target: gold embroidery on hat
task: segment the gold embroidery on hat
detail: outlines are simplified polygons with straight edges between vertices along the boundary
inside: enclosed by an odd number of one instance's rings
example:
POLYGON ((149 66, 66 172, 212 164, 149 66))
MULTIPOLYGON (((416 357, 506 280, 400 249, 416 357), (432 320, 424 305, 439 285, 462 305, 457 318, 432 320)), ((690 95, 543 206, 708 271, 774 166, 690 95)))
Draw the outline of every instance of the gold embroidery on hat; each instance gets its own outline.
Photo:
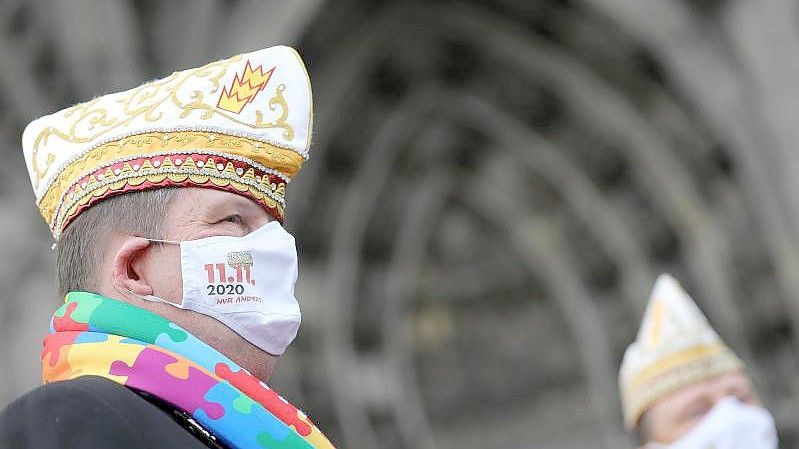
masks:
POLYGON ((291 141, 294 137, 294 129, 286 122, 289 112, 289 107, 282 94, 286 87, 283 83, 276 87, 274 95, 267 102, 268 109, 274 112, 279 107, 279 115, 273 121, 264 121, 264 114, 260 109, 255 112, 256 119, 253 124, 243 121, 224 110, 204 102, 204 93, 197 89, 188 96, 192 101, 185 103, 178 98, 177 94, 186 82, 195 78, 205 78, 213 85, 209 92, 213 94, 219 91, 221 78, 225 75, 231 64, 241 60, 241 54, 230 59, 214 62, 193 70, 173 74, 164 79, 145 84, 129 92, 127 96, 116 101, 122 105, 122 115, 112 116, 108 109, 98 106, 99 98, 73 106, 63 112, 63 119, 75 118, 65 130, 51 126, 43 128, 35 139, 32 150, 33 159, 32 165, 38 180, 43 179, 51 167, 54 157, 48 153, 46 166, 42 170, 38 165, 37 157, 40 146, 46 145, 51 135, 71 143, 89 143, 115 130, 130 125, 133 120, 139 118, 148 122, 158 122, 163 116, 164 112, 161 108, 168 100, 181 111, 180 117, 184 118, 196 110, 202 111, 199 120, 207 120, 217 115, 221 116, 235 123, 255 129, 278 128, 283 129, 283 137, 291 141))
POLYGON ((648 380, 670 370, 690 363, 697 359, 701 359, 726 350, 727 348, 721 343, 715 343, 706 345, 691 347, 687 349, 667 356, 652 364, 628 381, 630 386, 634 387, 644 383, 648 380))
POLYGON ((153 132, 130 136, 104 144, 86 153, 64 168, 42 197, 38 205, 46 221, 51 222, 67 190, 78 180, 97 168, 136 155, 189 152, 198 150, 243 158, 263 166, 264 171, 271 170, 283 177, 288 181, 299 171, 304 160, 300 155, 293 151, 284 149, 248 138, 218 134, 212 139, 208 133, 189 131, 178 131, 166 133, 153 132))
POLYGON ((135 191, 137 187, 146 182, 159 185, 167 181, 177 184, 190 184, 196 186, 220 187, 225 188, 229 187, 238 192, 249 195, 275 213, 275 218, 281 220, 284 213, 285 182, 271 183, 267 174, 256 180, 252 175, 252 168, 240 176, 235 171, 230 161, 220 169, 214 159, 210 158, 201 166, 188 156, 179 169, 170 157, 164 157, 162 163, 151 163, 146 159, 136 171, 127 161, 118 173, 109 169, 95 177, 91 175, 85 187, 79 186, 75 191, 61 197, 56 209, 50 212, 52 219, 48 222, 55 238, 59 239, 63 229, 77 214, 81 208, 114 192, 135 191))
POLYGON ((52 153, 48 153, 47 158, 45 165, 44 170, 40 169, 38 162, 38 149, 34 146, 31 157, 31 164, 35 175, 34 184, 34 189, 37 189, 42 178, 43 179, 53 163, 55 159, 55 157, 52 153))
POLYGON ((622 398, 625 410, 625 426, 629 429, 634 428, 645 411, 658 399, 671 392, 707 379, 744 369, 743 362, 726 347, 719 351, 709 351, 712 353, 699 357, 689 356, 684 361, 674 364, 668 369, 659 373, 655 373, 647 379, 638 379, 635 385, 631 385, 622 390, 622 398))

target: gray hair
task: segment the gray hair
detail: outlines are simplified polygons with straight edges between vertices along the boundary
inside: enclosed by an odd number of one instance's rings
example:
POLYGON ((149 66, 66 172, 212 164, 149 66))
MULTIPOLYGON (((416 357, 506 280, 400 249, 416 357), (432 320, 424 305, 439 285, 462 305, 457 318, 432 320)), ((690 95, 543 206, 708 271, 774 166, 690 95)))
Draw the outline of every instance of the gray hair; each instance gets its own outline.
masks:
POLYGON ((640 447, 649 442, 651 438, 651 432, 649 420, 648 413, 644 412, 641 416, 636 424, 635 428, 633 430, 633 435, 640 447))
POLYGON ((63 296, 70 291, 97 291, 97 275, 104 255, 103 251, 110 235, 114 232, 119 232, 151 238, 163 238, 163 224, 168 205, 176 192, 177 188, 161 188, 123 194, 108 198, 96 204, 79 214, 67 227, 63 232, 57 246, 56 266, 59 295, 63 296))

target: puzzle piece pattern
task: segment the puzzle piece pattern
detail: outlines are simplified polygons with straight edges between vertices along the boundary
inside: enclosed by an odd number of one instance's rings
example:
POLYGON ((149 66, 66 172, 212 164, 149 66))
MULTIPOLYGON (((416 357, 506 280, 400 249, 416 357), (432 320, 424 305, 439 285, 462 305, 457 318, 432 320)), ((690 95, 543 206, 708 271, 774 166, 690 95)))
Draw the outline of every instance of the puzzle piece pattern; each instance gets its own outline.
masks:
POLYGON ((260 432, 256 438, 259 445, 264 448, 273 449, 298 449, 307 447, 307 442, 296 433, 290 434, 285 440, 275 440, 268 432, 260 432))
POLYGON ((89 329, 88 325, 88 321, 82 322, 76 321, 72 316, 78 308, 78 302, 71 302, 61 306, 57 312, 53 317, 52 321, 52 325, 56 330, 63 331, 86 331, 89 329))
POLYGON ((175 342, 185 341, 188 335, 186 331, 174 326, 167 320, 161 316, 120 301, 110 300, 105 300, 96 306, 89 320, 90 329, 95 329, 113 334, 122 335, 151 344, 155 344, 159 337, 168 338, 175 342), (128 326, 120 327, 124 323, 136 323, 136 327, 132 329, 128 326))
POLYGON ((42 354, 43 380, 49 381, 73 378, 82 375, 99 375, 132 388, 142 390, 159 397, 190 413, 201 423, 223 439, 227 435, 231 440, 227 442, 235 447, 262 448, 333 449, 332 445, 307 417, 263 383, 219 353, 178 326, 148 311, 117 301, 86 293, 69 294, 66 302, 51 319, 51 334, 45 338, 42 354))
POLYGON ((307 436, 311 434, 312 428, 312 424, 308 421, 304 420, 298 409, 283 399, 273 390, 265 385, 245 370, 241 369, 234 372, 226 363, 218 363, 215 368, 215 373, 220 377, 228 381, 235 387, 251 398, 255 401, 261 404, 268 410, 286 424, 293 427, 301 436, 307 436))
POLYGON ((42 378, 45 383, 58 380, 70 379, 73 371, 67 360, 67 353, 72 344, 81 332, 74 331, 72 332, 60 332, 46 336, 43 342, 42 359, 42 378))
MULTIPOLYGON (((236 435, 245 439, 245 447, 284 448, 313 449, 313 446, 260 405, 253 402, 246 413, 238 409, 234 404, 243 395, 224 381, 210 389, 206 395, 205 400, 220 404, 226 409, 222 419, 212 419, 201 409, 194 413, 195 418, 202 423, 212 420, 210 426, 218 431, 218 435, 224 438, 225 435, 236 435), (263 445, 270 442, 274 443, 269 445, 263 445)), ((226 443, 233 444, 232 440, 226 443)))
POLYGON ((139 355, 133 365, 129 366, 123 362, 119 361, 112 362, 109 374, 128 377, 124 385, 146 391, 158 397, 168 399, 176 406, 190 413, 194 413, 198 410, 202 410, 209 417, 213 419, 220 419, 225 414, 225 410, 220 404, 211 402, 204 399, 207 392, 220 381, 192 366, 187 367, 187 378, 178 378, 169 373, 166 367, 178 361, 175 357, 147 346, 139 355))
POLYGON ((155 341, 156 345, 174 352, 190 359, 212 373, 216 364, 228 360, 228 359, 223 355, 173 323, 169 323, 169 326, 186 334, 186 338, 180 341, 175 341, 173 337, 165 333, 160 334, 155 341))

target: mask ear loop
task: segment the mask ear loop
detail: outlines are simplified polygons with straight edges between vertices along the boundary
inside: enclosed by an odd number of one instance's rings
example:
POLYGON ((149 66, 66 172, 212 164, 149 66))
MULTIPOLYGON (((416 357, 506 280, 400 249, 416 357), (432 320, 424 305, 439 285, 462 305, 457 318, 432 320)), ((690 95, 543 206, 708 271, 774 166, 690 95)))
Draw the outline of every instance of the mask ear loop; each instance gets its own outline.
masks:
POLYGON ((181 242, 179 241, 170 240, 158 239, 142 237, 151 242, 162 243, 180 245, 181 242))
POLYGON ((179 304, 171 302, 157 296, 151 295, 144 295, 138 294, 128 289, 121 286, 116 282, 116 278, 114 278, 112 282, 114 288, 122 294, 131 296, 144 301, 158 303, 163 303, 175 307, 179 309, 184 309, 183 304, 179 304))
MULTIPOLYGON (((117 291, 124 295, 129 295, 138 299, 150 302, 162 303, 170 305, 179 309, 184 309, 183 304, 178 304, 153 295, 141 295, 136 293, 129 289, 125 288, 117 283, 116 276, 112 276, 112 285, 117 291)), ((141 237, 151 242, 180 245, 180 241, 167 240, 141 237)))

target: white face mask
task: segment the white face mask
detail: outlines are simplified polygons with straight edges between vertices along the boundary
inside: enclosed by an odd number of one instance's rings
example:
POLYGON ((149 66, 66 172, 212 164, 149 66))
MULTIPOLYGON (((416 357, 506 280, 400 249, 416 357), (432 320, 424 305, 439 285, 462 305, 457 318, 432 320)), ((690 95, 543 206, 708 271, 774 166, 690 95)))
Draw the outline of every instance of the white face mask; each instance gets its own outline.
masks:
POLYGON ((728 397, 719 402, 695 427, 677 441, 669 445, 652 444, 646 447, 676 449, 777 449, 778 445, 777 434, 774 419, 768 411, 761 407, 746 404, 733 397, 728 397))
POLYGON ((164 303, 183 309, 193 310, 216 319, 256 346, 273 355, 281 355, 296 336, 301 320, 299 305, 293 294, 298 272, 295 239, 275 220, 243 237, 217 236, 181 242, 152 239, 147 240, 180 245, 183 294, 182 303, 177 304, 152 295, 134 295, 145 300, 164 303))

